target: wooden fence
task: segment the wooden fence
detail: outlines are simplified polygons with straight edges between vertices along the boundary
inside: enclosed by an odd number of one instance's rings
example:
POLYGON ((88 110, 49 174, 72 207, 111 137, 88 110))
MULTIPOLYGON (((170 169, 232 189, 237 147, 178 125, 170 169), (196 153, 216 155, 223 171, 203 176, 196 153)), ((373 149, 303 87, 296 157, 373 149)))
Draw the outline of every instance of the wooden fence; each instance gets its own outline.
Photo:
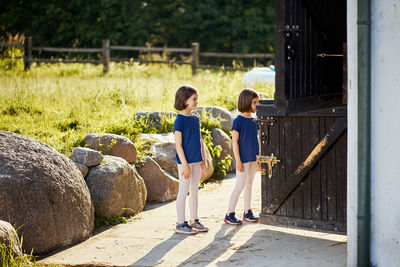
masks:
MULTIPOLYGON (((109 62, 122 62, 126 61, 130 62, 151 63, 181 64, 191 65, 192 69, 192 74, 195 75, 198 69, 220 69, 220 66, 210 65, 199 65, 199 57, 232 58, 241 58, 258 59, 265 58, 274 59, 274 53, 249 53, 251 54, 233 53, 200 52, 198 43, 192 43, 192 48, 179 48, 157 47, 122 46, 114 45, 110 45, 110 40, 107 39, 102 41, 102 48, 73 48, 39 47, 34 47, 32 44, 32 37, 26 37, 24 44, 0 43, 0 47, 15 47, 24 48, 24 56, 0 56, 0 58, 23 58, 25 70, 29 70, 32 62, 63 63, 80 63, 103 64, 103 72, 107 73, 110 67, 109 62), (171 52, 191 55, 191 61, 175 60, 155 60, 135 58, 111 58, 110 55, 111 50, 118 51, 158 52, 171 52), (80 53, 101 53, 102 57, 102 60, 87 60, 51 59, 46 59, 31 56, 33 51, 42 52, 80 53)), ((224 66, 224 70, 248 70, 249 67, 224 66)))

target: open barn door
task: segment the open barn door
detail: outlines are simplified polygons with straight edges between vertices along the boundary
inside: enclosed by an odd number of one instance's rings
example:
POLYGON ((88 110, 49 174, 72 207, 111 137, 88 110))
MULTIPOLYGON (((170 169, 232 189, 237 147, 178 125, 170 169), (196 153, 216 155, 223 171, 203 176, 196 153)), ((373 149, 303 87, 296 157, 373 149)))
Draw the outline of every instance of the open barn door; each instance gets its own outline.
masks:
POLYGON ((261 128, 261 152, 264 160, 262 178, 262 211, 260 215, 261 223, 274 223, 342 231, 346 231, 346 209, 347 137, 347 117, 346 92, 347 88, 346 57, 346 0, 330 1, 306 0, 276 0, 275 63, 276 68, 275 95, 273 100, 260 100, 260 104, 257 108, 257 115, 261 128))

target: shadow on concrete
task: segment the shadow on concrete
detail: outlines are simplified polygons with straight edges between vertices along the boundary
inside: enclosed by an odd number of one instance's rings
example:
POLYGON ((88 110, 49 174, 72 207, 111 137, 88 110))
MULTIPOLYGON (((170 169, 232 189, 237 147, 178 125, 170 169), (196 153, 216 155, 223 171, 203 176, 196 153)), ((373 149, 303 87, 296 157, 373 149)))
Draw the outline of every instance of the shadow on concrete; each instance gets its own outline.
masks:
POLYGON ((163 261, 161 260, 164 256, 166 254, 174 247, 177 245, 186 238, 190 236, 187 235, 174 233, 166 240, 152 248, 148 253, 138 260, 130 265, 131 266, 148 266, 163 265, 163 261))
POLYGON ((232 245, 230 241, 235 234, 239 231, 240 227, 244 226, 235 226, 226 224, 222 224, 221 227, 215 235, 213 241, 211 242, 204 248, 188 258, 178 265, 179 267, 184 266, 189 263, 192 264, 196 264, 196 266, 204 266, 208 265, 229 249, 232 245))
MULTIPOLYGON (((224 252, 228 249, 232 250, 233 254, 227 259, 223 261, 217 262, 217 266, 247 265, 252 266, 334 266, 346 266, 346 256, 347 244, 344 242, 339 242, 327 239, 313 237, 305 235, 298 235, 276 231, 262 229, 257 231, 243 244, 239 246, 227 248, 223 248, 224 252)), ((201 266, 209 264, 208 262, 201 266)))

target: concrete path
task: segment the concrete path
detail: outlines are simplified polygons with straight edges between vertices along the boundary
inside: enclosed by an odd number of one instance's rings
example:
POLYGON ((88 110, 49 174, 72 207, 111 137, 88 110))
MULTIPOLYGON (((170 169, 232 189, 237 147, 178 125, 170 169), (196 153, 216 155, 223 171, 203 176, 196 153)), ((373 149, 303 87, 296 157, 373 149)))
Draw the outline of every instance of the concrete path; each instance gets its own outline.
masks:
MULTIPOLYGON (((71 266, 230 266, 234 265, 261 266, 346 266, 347 250, 347 236, 334 233, 312 231, 303 229, 271 226, 254 223, 244 223, 240 226, 233 226, 223 223, 223 217, 226 212, 229 196, 235 184, 234 176, 219 183, 209 183, 200 191, 199 200, 199 210, 200 220, 210 228, 210 232, 189 236, 174 233, 176 218, 175 202, 147 205, 145 210, 127 223, 108 228, 99 229, 91 238, 86 241, 42 259, 39 263, 53 263, 71 266)), ((253 189, 253 204, 255 215, 260 212, 261 203, 260 190, 261 179, 258 171, 255 179, 253 189)), ((243 200, 240 196, 236 212, 241 215, 243 211, 243 200)))

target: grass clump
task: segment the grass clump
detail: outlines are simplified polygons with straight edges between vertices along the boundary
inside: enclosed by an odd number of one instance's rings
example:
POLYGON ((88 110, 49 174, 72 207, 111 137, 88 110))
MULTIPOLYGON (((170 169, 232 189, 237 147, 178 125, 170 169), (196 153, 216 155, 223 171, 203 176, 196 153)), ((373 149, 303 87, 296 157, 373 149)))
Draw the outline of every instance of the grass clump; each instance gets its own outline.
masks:
MULTIPOLYGON (((9 244, 5 244, 0 242, 0 266, 5 267, 22 267, 27 266, 36 267, 40 267, 41 265, 36 262, 35 257, 33 254, 33 250, 28 254, 24 254, 20 255, 16 254, 13 250, 14 245, 14 238, 11 238, 11 243, 9 244)), ((23 242, 23 238, 21 235, 21 241, 18 245, 20 251, 23 251, 22 246, 23 242)), ((55 267, 58 265, 50 265, 55 267)))
POLYGON ((3 267, 22 267, 27 266, 38 267, 42 266, 40 264, 36 263, 35 258, 32 254, 24 254, 21 256, 15 255, 15 254, 11 248, 0 243, 0 265, 3 267))
POLYGON ((126 217, 120 216, 110 216, 106 217, 96 216, 95 218, 94 227, 96 228, 102 226, 106 226, 115 225, 123 223, 127 223, 128 219, 126 217))

